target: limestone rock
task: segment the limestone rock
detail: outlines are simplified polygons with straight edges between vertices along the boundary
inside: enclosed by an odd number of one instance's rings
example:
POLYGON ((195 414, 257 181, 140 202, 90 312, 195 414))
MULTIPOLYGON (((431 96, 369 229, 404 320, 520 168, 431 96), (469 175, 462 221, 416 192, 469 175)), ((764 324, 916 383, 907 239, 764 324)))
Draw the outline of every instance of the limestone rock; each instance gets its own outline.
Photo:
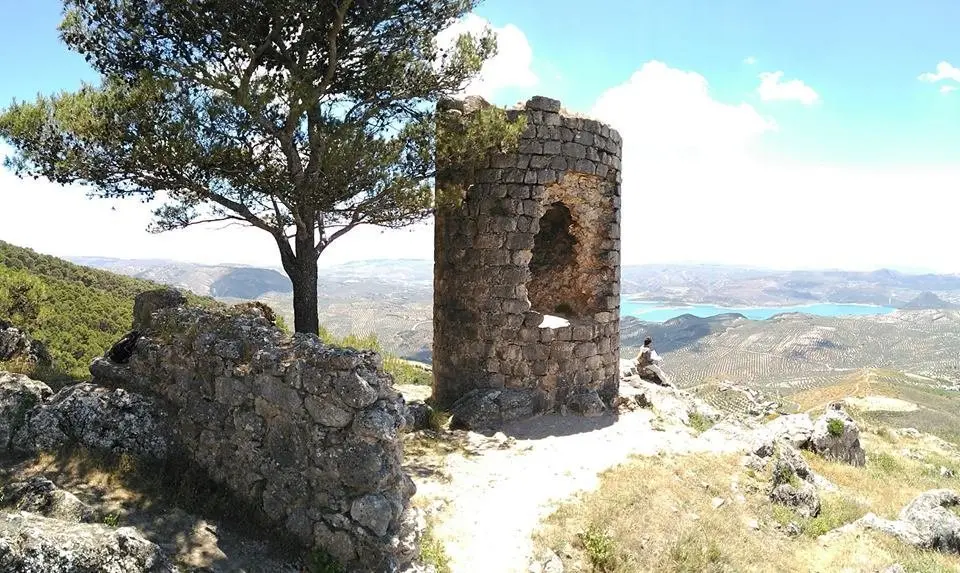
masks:
POLYGON ((0 451, 7 450, 14 435, 24 422, 28 412, 46 399, 52 394, 52 390, 45 383, 33 380, 24 375, 5 372, 0 372, 0 451))
POLYGON ((620 389, 623 396, 634 396, 635 402, 644 407, 650 407, 669 423, 674 424, 689 425, 690 415, 695 413, 712 420, 720 419, 720 413, 701 400, 684 391, 647 381, 637 377, 631 377, 628 381, 628 386, 620 389))
POLYGON ((404 511, 401 517, 398 539, 398 560, 402 563, 411 563, 419 557, 420 553, 420 544, 427 527, 425 512, 420 508, 408 507, 404 511))
POLYGON ((52 359, 44 344, 31 338, 28 334, 7 321, 0 319, 0 362, 16 362, 37 369, 49 368, 52 364, 52 359))
POLYGON ((572 413, 588 417, 597 417, 604 414, 606 407, 596 391, 590 390, 588 391, 579 393, 572 396, 567 399, 567 406, 572 413))
POLYGON ((887 520, 876 515, 871 512, 854 522, 831 532, 825 535, 841 533, 858 529, 869 529, 879 531, 893 536, 897 538, 901 541, 909 545, 920 547, 924 546, 924 540, 915 526, 911 523, 898 520, 887 520))
POLYGON ((926 491, 916 497, 901 510, 897 520, 887 520, 870 513, 855 522, 825 535, 831 536, 859 529, 872 529, 893 535, 906 544, 926 549, 933 549, 945 552, 960 553, 960 516, 950 510, 960 505, 960 493, 946 489, 926 491))
POLYGON ((945 551, 960 553, 960 516, 949 509, 960 506, 960 492, 946 489, 938 489, 925 492, 916 497, 903 508, 898 516, 900 521, 912 524, 918 531, 923 541, 923 546, 945 551))
POLYGON ((837 405, 832 405, 823 416, 818 419, 814 426, 810 444, 813 450, 826 458, 841 461, 856 466, 865 466, 866 456, 859 439, 859 429, 853 419, 837 405))
POLYGON ((776 503, 794 508, 801 516, 810 518, 819 515, 821 508, 821 502, 818 494, 814 486, 807 482, 802 482, 796 487, 790 483, 781 484, 775 487, 770 494, 770 499, 776 503))
POLYGON ((110 573, 173 573, 179 570, 166 557, 158 546, 149 541, 133 528, 127 527, 113 529, 105 525, 67 522, 22 512, 0 514, 0 570, 24 573, 81 573, 85 572, 110 573))
POLYGON ((434 409, 423 401, 418 400, 406 403, 406 410, 407 426, 410 431, 418 431, 430 428, 430 422, 434 409))
POLYGON ((793 475, 802 480, 808 481, 812 481, 813 476, 813 472, 799 451, 787 445, 783 444, 778 448, 775 460, 773 474, 774 486, 789 482, 793 475))
POLYGON ((499 429, 505 422, 529 417, 538 412, 537 399, 533 393, 525 390, 499 389, 477 389, 469 392, 456 402, 451 409, 451 429, 466 429, 478 431, 491 431, 499 429))
POLYGON ((2 507, 39 514, 51 518, 72 522, 90 522, 96 518, 96 512, 72 494, 59 488, 47 478, 36 476, 25 481, 10 483, 3 487, 0 503, 2 507))
POLYGON ((764 425, 765 430, 769 432, 771 441, 776 442, 785 442, 797 448, 803 448, 808 444, 812 436, 814 427, 813 423, 809 415, 805 414, 794 414, 788 415, 780 416, 764 425))
MULTIPOLYGON (((141 309, 159 308, 150 313, 150 325, 124 365, 100 358, 90 366, 95 383, 124 389, 106 391, 105 400, 119 392, 136 393, 152 400, 154 413, 168 412, 163 418, 176 438, 167 449, 200 469, 250 508, 250 519, 281 532, 307 549, 318 548, 336 557, 347 571, 398 571, 411 559, 420 538, 405 531, 402 517, 416 488, 403 470, 401 434, 407 424, 408 411, 377 353, 329 346, 312 334, 286 335, 278 329, 267 312, 255 304, 209 310, 176 303, 176 295, 155 300, 141 298, 141 309)), ((61 414, 33 435, 55 434, 54 428, 81 426, 87 435, 91 426, 103 433, 127 420, 112 420, 102 429, 93 422, 64 425, 61 414)), ((112 443, 123 443, 123 436, 137 435, 132 427, 116 432, 112 443)), ((140 414, 128 416, 131 424, 140 414)))
POLYGON ((164 288, 145 292, 136 295, 133 312, 133 330, 146 331, 152 326, 153 314, 162 309, 176 307, 186 303, 186 299, 180 291, 172 288, 164 288))
POLYGON ((64 388, 44 404, 35 407, 26 414, 24 421, 12 439, 11 445, 14 450, 22 452, 48 451, 74 444, 112 453, 127 453, 155 459, 165 459, 171 449, 173 438, 167 415, 154 399, 120 389, 109 389, 89 383, 82 383, 64 388))
POLYGON ((772 502, 794 508, 802 517, 815 517, 820 514, 821 502, 816 485, 817 477, 798 451, 786 443, 780 443, 776 451, 772 473, 772 488, 769 496, 772 502))

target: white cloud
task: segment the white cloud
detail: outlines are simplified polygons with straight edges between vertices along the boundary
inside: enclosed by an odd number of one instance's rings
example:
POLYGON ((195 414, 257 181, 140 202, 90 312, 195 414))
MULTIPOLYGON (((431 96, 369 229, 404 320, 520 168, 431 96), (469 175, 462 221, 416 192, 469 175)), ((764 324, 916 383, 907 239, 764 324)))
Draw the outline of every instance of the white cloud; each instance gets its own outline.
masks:
POLYGON ((812 88, 799 79, 780 81, 784 74, 781 70, 774 72, 765 72, 760 74, 761 83, 757 91, 763 101, 796 101, 806 105, 812 105, 821 100, 819 94, 812 88))
POLYGON ((955 91, 959 88, 956 86, 949 85, 945 85, 940 87, 940 92, 943 94, 947 94, 953 91, 955 91))
POLYGON ((757 62, 757 58, 753 56, 747 56, 743 61, 744 64, 749 65, 755 65, 757 62))
POLYGON ((498 53, 484 64, 479 75, 465 88, 464 93, 470 95, 478 95, 492 101, 500 90, 513 87, 530 88, 537 86, 540 78, 532 71, 533 51, 523 31, 511 23, 499 28, 491 26, 489 22, 481 17, 471 13, 438 34, 436 43, 443 48, 451 46, 460 35, 466 33, 477 35, 482 34, 486 28, 490 27, 496 35, 498 44, 498 53))
POLYGON ((960 68, 958 68, 945 61, 942 61, 937 64, 935 72, 926 72, 919 75, 918 78, 921 81, 934 83, 945 80, 952 80, 960 83, 960 68))
MULTIPOLYGON (((280 267, 279 254, 273 239, 265 232, 247 227, 212 224, 158 234, 149 234, 145 230, 151 219, 152 205, 144 205, 135 200, 108 200, 87 198, 83 189, 75 186, 65 187, 43 180, 21 179, 0 167, 0 239, 44 253, 59 256, 95 255, 124 258, 165 258, 209 264, 228 263, 280 267)), ((374 227, 358 227, 331 245, 319 260, 323 266, 364 258, 431 258, 433 238, 431 227, 422 224, 406 229, 384 231, 374 227)), ((10 152, 10 148, 0 142, 0 159, 10 152)))
POLYGON ((711 97, 706 79, 695 73, 671 68, 659 62, 648 62, 626 82, 602 93, 591 114, 617 128, 623 137, 622 238, 623 262, 633 264, 690 261, 759 265, 780 268, 816 268, 833 267, 870 270, 887 266, 925 267, 950 272, 960 272, 960 262, 952 253, 950 213, 960 209, 960 196, 941 198, 942 188, 960 188, 960 168, 872 168, 830 167, 774 162, 759 152, 777 125, 750 105, 722 102, 711 97), (895 215, 889 210, 892 203, 897 205, 895 215))
POLYGON ((761 134, 778 128, 773 120, 763 116, 748 103, 728 104, 714 100, 709 93, 707 80, 697 73, 674 69, 659 61, 651 61, 646 63, 625 82, 604 92, 593 107, 591 115, 618 128, 632 154, 631 159, 648 163, 657 163, 662 156, 694 158, 725 158, 740 152, 761 134))
MULTIPOLYGON (((624 138, 622 218, 623 261, 627 264, 697 261, 790 268, 839 268, 871 270, 882 267, 923 267, 943 272, 960 272, 960 260, 954 254, 955 237, 953 215, 960 210, 960 194, 943 194, 942 189, 960 189, 960 167, 830 167, 771 161, 759 152, 778 125, 748 103, 719 101, 711 95, 707 79, 697 73, 672 68, 661 62, 647 62, 625 82, 609 89, 598 98, 590 114, 616 127, 624 138)), ((81 189, 67 189, 44 181, 20 180, 0 168, 0 239, 52 254, 178 259, 209 263, 229 262, 279 267, 279 256, 270 237, 254 229, 202 227, 156 235, 143 232, 150 219, 149 208, 134 201, 87 200, 81 189)), ((368 258, 432 258, 433 226, 428 223, 390 232, 364 226, 348 233, 320 257, 321 266, 368 258)))

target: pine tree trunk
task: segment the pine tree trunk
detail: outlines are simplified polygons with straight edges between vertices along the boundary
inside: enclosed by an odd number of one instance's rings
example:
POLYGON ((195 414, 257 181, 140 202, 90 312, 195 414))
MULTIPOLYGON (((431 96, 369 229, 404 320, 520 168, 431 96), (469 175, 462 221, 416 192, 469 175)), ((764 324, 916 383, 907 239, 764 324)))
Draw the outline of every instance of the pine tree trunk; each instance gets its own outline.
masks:
POLYGON ((296 242, 296 258, 283 266, 291 280, 293 289, 294 327, 295 332, 319 334, 318 300, 317 287, 318 269, 317 258, 314 253, 313 236, 299 233, 296 242))

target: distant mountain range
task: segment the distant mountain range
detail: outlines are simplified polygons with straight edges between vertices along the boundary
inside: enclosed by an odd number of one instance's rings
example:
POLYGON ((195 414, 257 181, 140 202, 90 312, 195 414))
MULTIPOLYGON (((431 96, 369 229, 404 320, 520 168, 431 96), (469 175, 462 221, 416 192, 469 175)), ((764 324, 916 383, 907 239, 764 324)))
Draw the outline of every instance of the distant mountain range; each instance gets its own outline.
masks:
MULTIPOLYGON (((869 272, 854 272, 835 270, 811 271, 779 271, 716 265, 625 265, 622 269, 621 290, 624 295, 671 303, 704 303, 725 306, 784 306, 817 302, 885 305, 900 308, 949 308, 960 303, 960 276, 928 274, 916 275, 885 269, 869 272)), ((286 276, 274 269, 234 265, 204 265, 166 260, 128 260, 98 257, 73 257, 72 262, 185 288, 198 294, 227 298, 254 298, 290 294, 293 290, 286 276)), ((319 284, 320 298, 335 301, 343 297, 368 299, 386 296, 406 300, 429 301, 432 294, 433 262, 421 259, 356 261, 320 269, 319 284)))
POLYGON ((629 265, 622 268, 622 293, 649 300, 683 303, 704 303, 725 306, 785 306, 817 302, 842 304, 847 303, 883 305, 904 308, 923 293, 928 303, 934 300, 929 295, 942 299, 945 304, 960 303, 960 276, 928 274, 916 275, 885 269, 869 272, 855 272, 836 270, 810 271, 781 271, 743 268, 713 265, 629 265))
POLYGON ((197 294, 218 297, 253 299, 269 293, 292 293, 292 287, 289 280, 284 274, 272 269, 234 265, 205 265, 168 260, 152 259, 140 259, 134 260, 99 257, 70 257, 69 260, 75 263, 147 280, 158 282, 189 290, 197 294))

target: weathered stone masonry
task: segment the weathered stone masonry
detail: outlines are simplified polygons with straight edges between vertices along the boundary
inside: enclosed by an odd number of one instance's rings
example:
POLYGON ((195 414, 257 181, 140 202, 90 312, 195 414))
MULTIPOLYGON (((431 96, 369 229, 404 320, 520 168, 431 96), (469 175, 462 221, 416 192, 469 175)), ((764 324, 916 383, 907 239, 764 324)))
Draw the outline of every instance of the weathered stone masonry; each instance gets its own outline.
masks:
MULTIPOLYGON (((438 178, 438 191, 461 193, 462 201, 445 201, 437 207, 435 223, 434 397, 441 406, 459 405, 454 411, 465 425, 494 425, 503 421, 567 407, 581 413, 594 413, 612 403, 618 389, 620 257, 620 193, 621 137, 616 131, 598 122, 564 113, 559 101, 534 96, 519 110, 506 110, 508 120, 525 115, 527 124, 515 153, 495 153, 468 181, 438 178)), ((439 107, 442 114, 463 114, 488 105, 477 97, 445 102, 439 107)))
POLYGON ((407 507, 416 487, 402 469, 401 433, 405 425, 405 405, 375 353, 327 346, 311 335, 284 336, 256 305, 242 305, 222 312, 179 306, 161 308, 170 302, 155 293, 144 293, 156 303, 137 301, 143 317, 135 326, 145 332, 126 365, 100 358, 90 368, 96 382, 158 397, 160 405, 169 411, 176 444, 214 479, 248 502, 264 519, 285 530, 306 547, 320 547, 334 556, 350 571, 396 571, 416 556, 419 541, 415 515, 407 507))

